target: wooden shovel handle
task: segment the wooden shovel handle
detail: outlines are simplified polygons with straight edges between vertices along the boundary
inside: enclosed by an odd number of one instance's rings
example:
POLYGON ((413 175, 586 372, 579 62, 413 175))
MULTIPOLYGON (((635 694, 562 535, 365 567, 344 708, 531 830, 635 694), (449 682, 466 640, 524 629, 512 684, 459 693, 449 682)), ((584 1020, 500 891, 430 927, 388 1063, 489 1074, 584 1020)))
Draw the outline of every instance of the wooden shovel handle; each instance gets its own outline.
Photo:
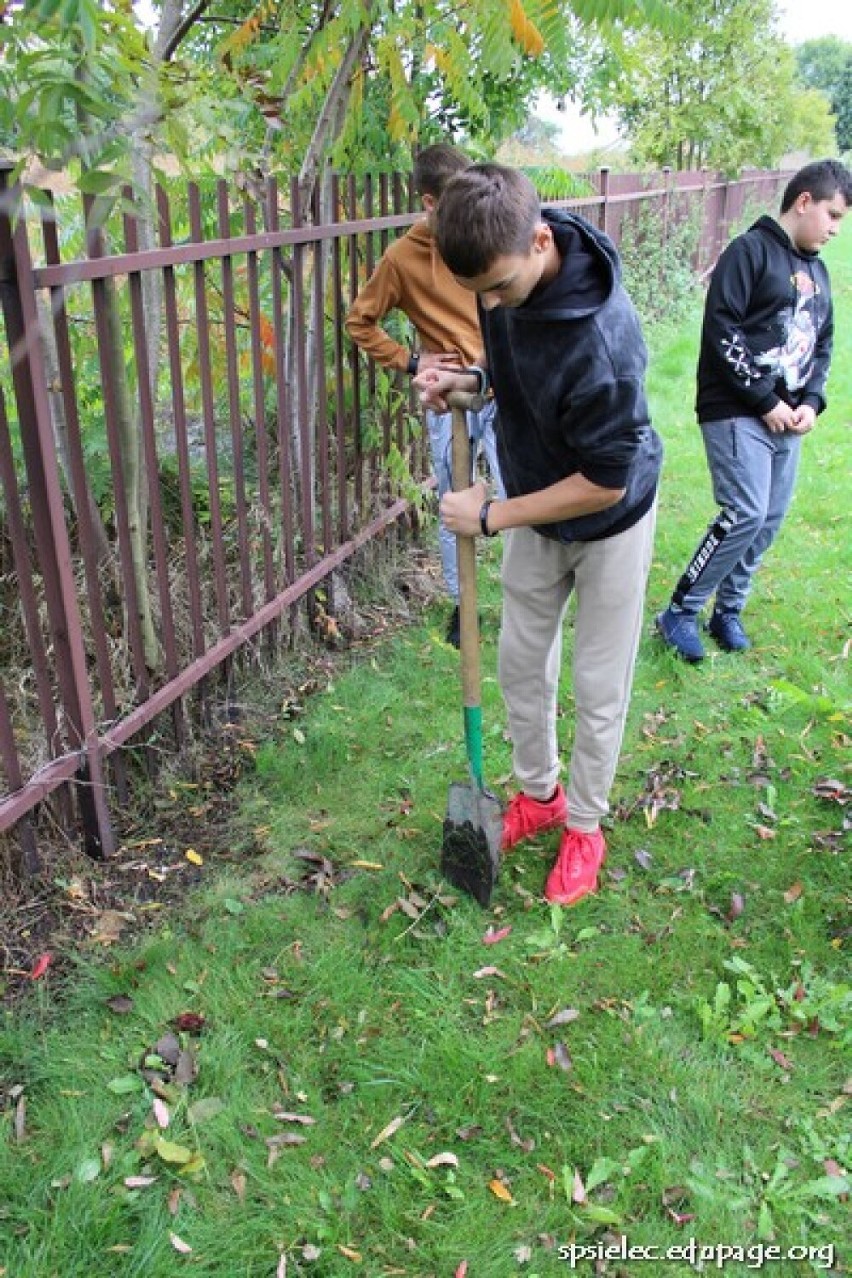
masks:
MULTIPOLYGON (((480 703, 480 669, 477 603, 475 537, 456 535, 459 587, 460 649, 463 702, 465 708, 478 707, 480 703)), ((471 461, 469 436, 465 412, 454 393, 451 399, 452 407, 452 465, 453 491, 459 491, 471 486, 471 461)))

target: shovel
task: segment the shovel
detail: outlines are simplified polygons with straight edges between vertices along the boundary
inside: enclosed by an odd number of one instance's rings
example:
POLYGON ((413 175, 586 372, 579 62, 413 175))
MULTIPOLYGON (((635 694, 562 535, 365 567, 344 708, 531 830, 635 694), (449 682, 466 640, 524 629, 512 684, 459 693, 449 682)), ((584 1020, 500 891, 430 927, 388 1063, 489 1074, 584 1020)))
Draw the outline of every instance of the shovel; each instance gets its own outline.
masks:
MULTIPOLYGON (((447 813, 443 826, 441 872, 449 882, 473 896, 481 906, 487 906, 498 876, 502 835, 502 812, 498 798, 484 787, 478 615, 477 611, 475 538, 459 535, 456 540, 459 583, 460 647, 465 742, 470 775, 470 783, 452 783, 449 790, 447 813)), ((452 413, 452 469, 454 490, 465 489, 471 482, 470 446, 465 410, 480 403, 476 397, 453 391, 449 397, 452 413)))

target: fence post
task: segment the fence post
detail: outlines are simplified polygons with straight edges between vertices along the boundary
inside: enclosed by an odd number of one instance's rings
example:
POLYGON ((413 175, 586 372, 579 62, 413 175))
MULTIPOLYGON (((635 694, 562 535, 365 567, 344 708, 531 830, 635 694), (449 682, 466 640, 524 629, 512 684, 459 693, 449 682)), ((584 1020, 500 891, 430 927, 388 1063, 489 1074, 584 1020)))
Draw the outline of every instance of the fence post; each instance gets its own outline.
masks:
POLYGON ((604 233, 608 234, 608 211, 610 166, 601 166, 600 171, 600 188, 601 202, 599 214, 599 227, 604 233))
POLYGON ((716 250, 717 259, 729 237, 728 225, 729 217, 729 199, 731 187, 730 179, 726 177, 723 186, 720 213, 717 225, 717 232, 718 236, 716 250))
POLYGON ((115 842, 107 805, 102 756, 97 736, 91 689, 88 681, 85 650, 53 433, 30 252, 19 184, 9 185, 10 163, 0 161, 0 300, 11 359, 11 369, 36 542, 64 719, 66 749, 80 756, 74 788, 83 828, 86 851, 92 857, 104 857, 114 852, 115 842))

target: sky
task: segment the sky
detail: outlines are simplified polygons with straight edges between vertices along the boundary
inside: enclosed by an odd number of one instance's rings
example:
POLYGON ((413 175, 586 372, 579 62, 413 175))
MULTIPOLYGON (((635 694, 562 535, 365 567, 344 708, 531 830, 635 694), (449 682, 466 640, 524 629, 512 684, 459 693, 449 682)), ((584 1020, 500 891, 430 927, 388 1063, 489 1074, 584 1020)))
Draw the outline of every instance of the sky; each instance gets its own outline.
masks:
MULTIPOLYGON (((798 44, 810 39, 834 35, 852 43, 852 3, 848 0, 775 0, 775 7, 779 17, 779 32, 790 44, 798 44)), ((540 118, 560 126, 561 134, 557 144, 569 154, 614 144, 618 138, 618 131, 614 122, 608 119, 596 121, 597 127, 585 116, 581 116, 578 109, 569 103, 565 112, 558 111, 553 102, 539 98, 534 110, 540 118)))

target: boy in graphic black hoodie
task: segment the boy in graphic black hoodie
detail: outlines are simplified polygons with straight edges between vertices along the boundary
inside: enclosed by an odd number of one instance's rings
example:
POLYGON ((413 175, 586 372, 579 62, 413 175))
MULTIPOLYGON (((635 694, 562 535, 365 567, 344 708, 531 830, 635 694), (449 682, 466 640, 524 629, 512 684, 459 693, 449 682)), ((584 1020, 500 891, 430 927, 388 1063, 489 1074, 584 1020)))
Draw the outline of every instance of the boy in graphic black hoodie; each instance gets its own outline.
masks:
MULTIPOLYGON (((496 438, 506 499, 488 501, 483 484, 441 498, 441 518, 452 532, 468 536, 505 534, 499 672, 513 746, 513 764, 520 786, 504 817, 503 850, 547 829, 562 828, 560 850, 544 889, 548 900, 569 906, 596 889, 606 846, 600 829, 618 760, 641 627, 645 587, 651 557, 661 445, 650 423, 644 388, 646 352, 636 313, 621 283, 619 258, 608 238, 578 216, 541 208, 533 185, 518 171, 487 163, 473 166, 450 180, 438 206, 436 236, 440 254, 462 286, 477 294, 487 370, 497 402, 496 438), (572 592, 576 596, 573 666, 576 723, 567 788, 561 786, 556 724, 564 613, 572 592)), ((441 408, 449 391, 481 389, 477 375, 430 369, 415 379, 426 406, 441 408)))
POLYGON ((836 232, 852 198, 852 176, 842 164, 828 160, 807 165, 792 178, 784 191, 779 219, 764 216, 726 247, 713 272, 706 300, 697 377, 697 410, 716 501, 720 508, 676 586, 669 607, 656 618, 657 630, 665 642, 690 662, 700 661, 705 654, 698 627, 698 613, 715 592, 714 608, 707 629, 720 647, 732 653, 751 646, 740 619, 757 566, 779 531, 793 495, 802 439, 826 406, 825 387, 832 349, 833 317, 829 277, 818 251, 836 232))

